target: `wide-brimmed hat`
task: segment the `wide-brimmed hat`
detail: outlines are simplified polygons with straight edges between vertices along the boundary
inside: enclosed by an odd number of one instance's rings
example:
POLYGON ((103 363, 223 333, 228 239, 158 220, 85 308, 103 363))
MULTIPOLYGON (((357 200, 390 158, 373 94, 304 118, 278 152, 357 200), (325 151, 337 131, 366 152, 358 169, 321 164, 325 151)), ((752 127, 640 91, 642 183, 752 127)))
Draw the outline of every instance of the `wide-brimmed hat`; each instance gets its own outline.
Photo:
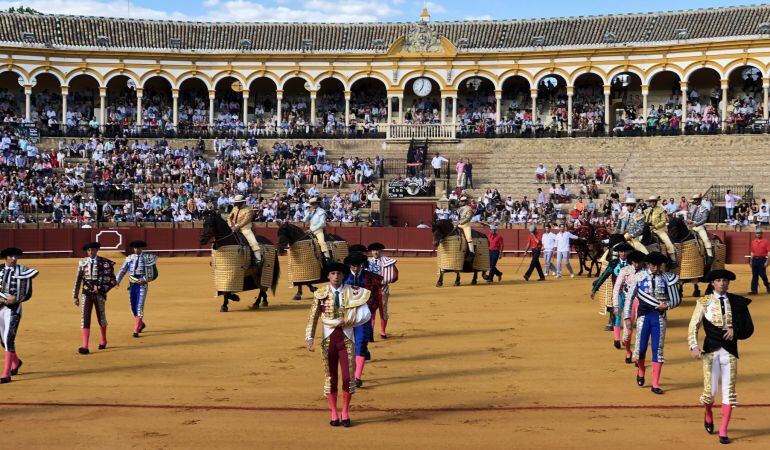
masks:
POLYGON ((634 250, 633 246, 626 242, 622 242, 616 245, 615 245, 613 249, 618 252, 629 251, 630 251, 634 250))
POLYGON ((647 200, 648 202, 659 201, 659 197, 657 196, 649 196, 647 200))
POLYGON ((368 260, 367 256, 363 253, 359 252, 351 252, 344 260, 345 265, 352 265, 359 266, 365 264, 368 260))
POLYGON ((318 199, 317 197, 313 197, 308 200, 308 203, 312 205, 312 204, 316 204, 318 203, 318 199))
POLYGON ((624 204, 629 205, 635 205, 637 204, 637 200, 634 198, 627 198, 624 202, 624 204))
POLYGON ((652 252, 645 256, 645 262, 656 265, 664 264, 669 262, 669 258, 661 253, 659 252, 652 252))
POLYGON ((724 269, 716 269, 718 270, 713 270, 708 273, 705 278, 706 282, 711 282, 720 279, 726 279, 733 282, 736 278, 736 274, 731 271, 724 269))
POLYGON ((97 242, 91 242, 89 243, 84 244, 82 248, 84 251, 90 249, 100 249, 102 245, 97 242))
POLYGON ((464 195, 459 198, 460 203, 461 202, 467 202, 468 200, 467 196, 464 195))
POLYGON ((15 247, 9 247, 4 249, 0 252, 0 258, 6 258, 10 256, 22 256, 24 252, 20 249, 15 247))
POLYGON ((692 201, 701 200, 702 198, 702 196, 698 194, 694 195, 691 198, 692 201))
POLYGON ((385 245, 379 242, 374 242, 368 245, 367 250, 369 251, 381 251, 385 249, 385 245))
POLYGON ((329 274, 333 272, 341 272, 345 276, 350 275, 350 270, 348 266, 342 263, 337 262, 333 262, 325 266, 323 271, 324 277, 328 277, 329 274))
POLYGON ((245 202, 245 199, 243 195, 236 195, 233 200, 233 203, 240 203, 245 202))
POLYGON ((147 247, 147 243, 145 241, 141 240, 134 240, 129 243, 129 248, 145 248, 147 247))

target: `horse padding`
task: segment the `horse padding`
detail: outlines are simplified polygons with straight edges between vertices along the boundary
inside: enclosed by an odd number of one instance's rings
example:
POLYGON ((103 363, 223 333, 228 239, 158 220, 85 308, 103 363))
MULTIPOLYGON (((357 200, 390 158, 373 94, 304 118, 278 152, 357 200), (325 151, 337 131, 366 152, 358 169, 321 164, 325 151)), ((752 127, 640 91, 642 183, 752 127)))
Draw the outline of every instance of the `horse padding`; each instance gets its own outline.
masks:
POLYGON ((673 272, 679 275, 681 279, 686 280, 701 278, 704 274, 705 259, 701 247, 696 239, 691 239, 680 243, 675 244, 676 251, 679 256, 679 266, 673 272))
POLYGON ((611 277, 602 284, 598 292, 598 296, 599 312, 600 315, 606 315, 609 307, 610 309, 613 305, 612 297, 613 295, 613 283, 611 277))
POLYGON ((214 283, 217 291, 230 292, 238 292, 243 290, 245 273, 251 262, 252 252, 248 247, 235 245, 221 246, 216 250, 212 250, 212 267, 214 275, 214 283))
POLYGON ((289 247, 287 252, 288 260, 288 276, 290 284, 315 281, 321 278, 321 272, 320 247, 314 239, 299 240, 289 247))
POLYGON ((712 243, 712 247, 714 250, 715 259, 711 267, 711 270, 720 270, 725 268, 726 260, 726 255, 727 251, 726 248, 726 244, 713 240, 712 243))
POLYGON ((275 274, 275 268, 277 249, 274 245, 261 244, 260 246, 262 254, 262 270, 260 280, 260 287, 272 287, 274 272, 275 274))
MULTIPOLYGON (((468 250, 468 246, 464 236, 458 235, 451 235, 442 239, 437 248, 438 262, 439 269, 453 271, 463 271, 465 255, 468 250)), ((475 255, 472 266, 473 270, 486 271, 490 270, 489 251, 489 243, 485 236, 480 238, 473 238, 475 249, 475 255)))
POLYGON ((332 258, 335 262, 344 263, 344 259, 348 256, 349 252, 349 247, 347 241, 333 241, 331 242, 327 241, 327 245, 330 249, 332 253, 332 258))

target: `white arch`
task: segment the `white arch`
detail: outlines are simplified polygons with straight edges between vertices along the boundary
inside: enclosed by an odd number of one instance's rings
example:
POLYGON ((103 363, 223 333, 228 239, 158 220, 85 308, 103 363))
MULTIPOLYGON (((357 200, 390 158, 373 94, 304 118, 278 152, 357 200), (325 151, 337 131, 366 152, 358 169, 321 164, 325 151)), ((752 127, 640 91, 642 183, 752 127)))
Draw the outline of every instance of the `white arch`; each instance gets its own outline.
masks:
POLYGON ((684 79, 682 72, 680 67, 676 66, 664 66, 662 65, 655 68, 655 69, 648 73, 647 77, 643 79, 643 84, 649 86, 653 78, 657 75, 663 72, 670 72, 674 74, 679 77, 680 81, 684 79))
POLYGON ((589 74, 598 76, 604 85, 610 84, 606 77, 602 73, 588 69, 582 69, 572 74, 571 80, 567 80, 568 86, 574 87, 574 82, 580 77, 589 74))

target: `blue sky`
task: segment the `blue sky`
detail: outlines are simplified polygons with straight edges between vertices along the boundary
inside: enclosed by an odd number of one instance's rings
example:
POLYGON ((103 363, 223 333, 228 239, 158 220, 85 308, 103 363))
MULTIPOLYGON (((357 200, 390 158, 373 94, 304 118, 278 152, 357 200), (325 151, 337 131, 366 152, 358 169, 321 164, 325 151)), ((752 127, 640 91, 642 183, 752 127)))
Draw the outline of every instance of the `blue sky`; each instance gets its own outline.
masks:
MULTIPOLYGON (((22 5, 31 7, 44 12, 66 14, 112 16, 159 19, 219 21, 303 21, 336 22, 411 21, 419 17, 423 2, 419 0, 379 0, 375 2, 363 0, 176 0, 167 1, 132 0, 129 8, 126 0, 43 0, 9 1, 0 0, 0 10, 22 5)), ((628 2, 553 0, 545 2, 501 0, 471 1, 463 0, 432 0, 426 2, 433 20, 500 19, 535 18, 659 11, 740 5, 748 2, 721 0, 681 0, 677 1, 649 0, 642 2, 628 2)))

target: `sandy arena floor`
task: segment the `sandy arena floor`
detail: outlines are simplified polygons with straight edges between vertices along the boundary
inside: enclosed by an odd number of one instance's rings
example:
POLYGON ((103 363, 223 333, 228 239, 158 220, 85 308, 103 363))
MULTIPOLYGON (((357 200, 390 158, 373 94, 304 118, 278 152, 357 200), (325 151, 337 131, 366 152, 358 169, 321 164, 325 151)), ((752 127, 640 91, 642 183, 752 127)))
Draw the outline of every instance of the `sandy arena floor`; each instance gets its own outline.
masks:
MULTIPOLYGON (((391 294, 391 339, 370 344, 373 359, 366 367, 364 387, 353 397, 353 429, 329 428, 327 402, 323 399, 320 351, 309 353, 302 342, 310 300, 293 301, 284 279, 268 310, 249 311, 251 294, 225 314, 218 312, 220 300, 213 298, 208 258, 162 258, 159 280, 152 284, 146 309, 147 330, 139 340, 131 337, 132 320, 125 289, 116 289, 108 298, 109 349, 86 356, 76 354, 80 339, 78 310, 70 299, 76 260, 54 259, 24 262, 41 270, 32 300, 26 304, 17 346, 25 366, 11 384, 0 386, 0 428, 13 430, 4 436, 2 448, 241 448, 361 448, 503 448, 672 448, 676 446, 717 447, 717 438, 704 433, 698 399, 702 383, 700 362, 689 359, 685 331, 694 305, 691 297, 670 314, 663 379, 664 396, 636 386, 634 369, 623 362, 623 352, 612 348, 611 333, 603 331, 604 320, 588 297, 590 281, 584 278, 525 283, 515 272, 519 259, 503 260, 504 284, 469 286, 467 275, 462 287, 435 288, 435 259, 402 259, 399 263, 401 278, 391 294)), ((770 448, 770 357, 767 352, 770 338, 764 327, 770 316, 769 295, 755 297, 752 312, 757 330, 753 338, 741 344, 738 384, 739 408, 735 410, 730 434, 739 448, 770 448)), ((740 266, 732 291, 744 294, 748 287, 749 266, 740 266)))

